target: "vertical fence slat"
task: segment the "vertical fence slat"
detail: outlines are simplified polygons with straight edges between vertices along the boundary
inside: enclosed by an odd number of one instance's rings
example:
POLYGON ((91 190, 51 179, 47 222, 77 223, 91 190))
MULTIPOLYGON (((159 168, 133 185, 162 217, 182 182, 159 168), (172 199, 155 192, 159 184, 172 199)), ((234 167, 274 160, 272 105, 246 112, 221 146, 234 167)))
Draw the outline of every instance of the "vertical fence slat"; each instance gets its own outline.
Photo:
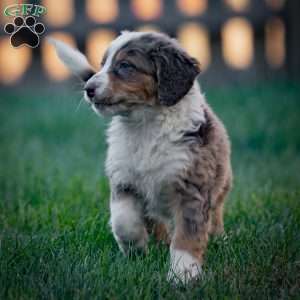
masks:
POLYGON ((299 17, 300 9, 300 0, 288 0, 286 7, 286 13, 287 35, 286 41, 287 51, 287 64, 288 70, 290 77, 295 78, 293 79, 300 78, 300 54, 299 56, 300 50, 300 15, 299 17))

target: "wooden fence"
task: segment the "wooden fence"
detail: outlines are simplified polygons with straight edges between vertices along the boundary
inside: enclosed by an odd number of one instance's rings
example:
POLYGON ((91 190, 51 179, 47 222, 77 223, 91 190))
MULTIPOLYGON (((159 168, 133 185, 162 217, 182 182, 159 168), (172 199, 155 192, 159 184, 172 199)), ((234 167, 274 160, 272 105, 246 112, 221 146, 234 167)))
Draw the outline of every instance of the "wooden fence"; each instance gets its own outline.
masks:
MULTIPOLYGON (((45 36, 54 36, 67 42, 77 47, 87 55, 92 64, 98 67, 102 56, 108 44, 122 30, 156 30, 165 32, 172 36, 177 38, 186 50, 200 61, 203 71, 202 80, 214 83, 221 83, 231 81, 248 81, 267 80, 274 77, 299 77, 299 49, 300 25, 299 21, 300 1, 296 0, 167 0, 89 0, 82 1, 75 0, 47 0, 36 2, 47 8, 47 14, 37 20, 45 24, 46 30, 42 36, 40 46, 34 49, 25 46, 17 49, 12 48, 9 42, 9 36, 2 30, 0 36, 0 85, 10 85, 21 82, 44 81, 60 81, 68 79, 70 75, 63 65, 59 62, 53 49, 46 41, 45 36)), ((1 21, 3 26, 13 18, 2 16, 1 21)), ((6 5, 17 1, 3 1, 2 8, 6 5)))

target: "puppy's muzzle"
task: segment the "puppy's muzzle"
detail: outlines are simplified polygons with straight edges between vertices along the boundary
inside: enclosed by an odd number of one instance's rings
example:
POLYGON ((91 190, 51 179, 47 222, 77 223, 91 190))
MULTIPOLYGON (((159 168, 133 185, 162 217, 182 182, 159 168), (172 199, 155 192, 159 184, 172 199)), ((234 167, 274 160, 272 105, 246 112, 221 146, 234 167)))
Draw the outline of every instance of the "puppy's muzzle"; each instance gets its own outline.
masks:
POLYGON ((85 85, 84 90, 85 90, 87 95, 90 99, 92 101, 96 94, 96 90, 97 86, 96 86, 95 82, 89 82, 85 85))

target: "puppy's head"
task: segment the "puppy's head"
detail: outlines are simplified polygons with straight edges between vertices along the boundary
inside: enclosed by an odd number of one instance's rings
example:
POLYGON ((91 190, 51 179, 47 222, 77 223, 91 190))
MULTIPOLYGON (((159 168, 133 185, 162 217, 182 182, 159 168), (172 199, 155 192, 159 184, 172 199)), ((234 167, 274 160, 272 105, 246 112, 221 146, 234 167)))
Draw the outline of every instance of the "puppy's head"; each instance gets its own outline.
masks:
POLYGON ((138 107, 153 106, 170 106, 174 105, 184 97, 191 88, 197 75, 200 73, 198 62, 189 56, 179 45, 176 41, 163 34, 153 33, 123 32, 120 36, 111 43, 105 54, 101 63, 102 67, 99 72, 94 72, 83 55, 75 50, 58 41, 51 41, 56 47, 59 56, 68 67, 83 80, 86 81, 85 86, 85 99, 92 104, 94 110, 106 114, 112 114, 127 113, 132 111, 138 107))

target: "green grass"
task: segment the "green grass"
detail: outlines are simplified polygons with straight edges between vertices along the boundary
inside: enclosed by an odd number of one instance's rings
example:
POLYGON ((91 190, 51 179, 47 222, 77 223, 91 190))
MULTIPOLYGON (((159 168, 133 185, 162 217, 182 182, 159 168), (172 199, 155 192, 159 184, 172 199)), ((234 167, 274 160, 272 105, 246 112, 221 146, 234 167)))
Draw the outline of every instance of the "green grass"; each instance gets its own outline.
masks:
POLYGON ((225 88, 207 92, 208 101, 225 122, 232 140, 235 181, 234 188, 226 204, 225 219, 226 237, 212 239, 209 244, 204 267, 205 274, 203 280, 188 288, 171 286, 165 280, 168 264, 168 249, 151 241, 149 255, 145 257, 124 258, 119 252, 108 225, 108 202, 109 188, 103 172, 103 163, 105 155, 105 122, 94 114, 83 104, 76 110, 80 96, 75 93, 46 91, 21 93, 2 90, 0 97, 1 139, 0 156, 0 299, 174 299, 284 299, 300 297, 300 126, 300 86, 294 83, 270 83, 251 87, 225 88))

